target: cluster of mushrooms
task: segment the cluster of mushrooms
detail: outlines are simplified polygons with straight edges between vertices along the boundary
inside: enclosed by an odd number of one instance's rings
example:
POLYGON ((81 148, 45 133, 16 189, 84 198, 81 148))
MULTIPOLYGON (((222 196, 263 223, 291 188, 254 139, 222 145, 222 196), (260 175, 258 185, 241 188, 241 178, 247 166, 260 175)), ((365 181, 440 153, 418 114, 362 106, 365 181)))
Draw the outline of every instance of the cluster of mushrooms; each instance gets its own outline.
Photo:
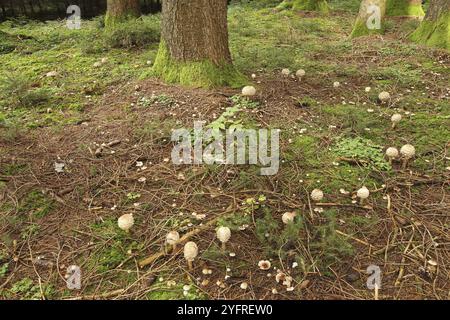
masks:
MULTIPOLYGON (((290 69, 286 68, 285 68, 281 70, 281 74, 285 77, 292 76, 290 77, 296 78, 300 81, 304 78, 306 74, 305 70, 301 69, 297 70, 294 77, 291 73, 290 69)), ((243 97, 251 97, 256 95, 256 88, 253 86, 244 86, 241 93, 243 97)), ((257 75, 253 74, 252 73, 252 78, 255 79, 257 75)))
POLYGON ((406 169, 408 162, 414 157, 415 153, 415 148, 413 145, 409 144, 404 144, 406 145, 402 146, 399 153, 398 149, 394 147, 391 147, 387 148, 386 153, 387 158, 389 159, 389 163, 391 164, 393 160, 398 158, 400 154, 401 155, 402 165, 402 169, 406 169))
MULTIPOLYGON (((370 194, 370 192, 366 186, 362 186, 361 188, 356 191, 356 195, 360 200, 360 205, 364 205, 365 200, 369 198, 370 194)), ((319 189, 315 189, 311 192, 310 197, 314 202, 318 202, 322 201, 324 197, 324 192, 319 189)))
MULTIPOLYGON (((394 159, 400 158, 403 164, 402 167, 406 168, 408 161, 414 157, 416 148, 408 143, 401 147, 400 152, 394 147, 387 148, 386 155, 391 165, 394 159)), ((192 241, 185 243, 183 251, 189 270, 193 270, 193 264, 198 255, 199 251, 197 244, 192 241)), ((220 226, 216 231, 216 237, 221 243, 222 250, 226 250, 226 245, 231 237, 231 231, 229 227, 220 226)), ((134 224, 134 219, 133 214, 125 214, 118 218, 118 227, 128 233, 134 224)), ((176 231, 170 231, 166 236, 165 242, 166 246, 170 246, 173 253, 177 254, 177 245, 180 241, 180 234, 176 231)), ((370 190, 365 186, 362 187, 356 191, 356 196, 359 200, 361 206, 370 197, 370 190)), ((292 278, 278 270, 276 280, 278 282, 285 284, 290 292, 292 288, 291 283, 292 278)), ((294 212, 285 212, 281 217, 283 224, 287 225, 294 222, 298 213, 294 212)), ((323 191, 319 189, 313 189, 309 197, 316 203, 322 201, 324 197, 323 191)), ((246 97, 251 97, 257 94, 254 86, 245 86, 242 90, 242 95, 246 97)), ((379 101, 383 104, 388 103, 391 98, 389 92, 381 92, 378 97, 379 101)), ((398 123, 402 120, 402 116, 397 113, 391 116, 392 129, 395 129, 398 123)), ((269 270, 271 266, 270 260, 260 260, 257 266, 262 270, 269 270)), ((307 74, 302 68, 296 72, 295 76, 300 80, 307 74)), ((288 69, 283 69, 281 72, 283 76, 290 76, 292 72, 288 69)), ((338 88, 341 84, 338 82, 334 82, 333 87, 338 88)), ((242 282, 241 288, 246 289, 248 285, 242 282)), ((371 87, 367 87, 364 91, 370 92, 371 87)), ((256 79, 256 74, 251 76, 256 79)))

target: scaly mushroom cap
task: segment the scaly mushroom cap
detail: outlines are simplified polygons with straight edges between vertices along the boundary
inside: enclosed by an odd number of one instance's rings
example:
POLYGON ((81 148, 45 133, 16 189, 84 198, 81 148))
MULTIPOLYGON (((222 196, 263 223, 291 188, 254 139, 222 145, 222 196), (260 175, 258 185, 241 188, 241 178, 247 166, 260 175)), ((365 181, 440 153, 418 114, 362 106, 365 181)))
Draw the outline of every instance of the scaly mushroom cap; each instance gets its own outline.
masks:
POLYGON ((258 267, 262 270, 269 270, 271 267, 271 262, 268 260, 260 260, 258 263, 258 267))
POLYGON ((289 76, 291 72, 290 71, 289 69, 285 68, 283 69, 282 69, 281 73, 285 76, 289 76))
POLYGON ((319 189, 315 189, 311 192, 311 196, 312 200, 318 202, 316 201, 320 201, 322 200, 324 196, 323 192, 319 189))
POLYGON ((385 102, 387 102, 390 98, 390 94, 388 92, 384 91, 385 92, 381 92, 378 97, 380 101, 385 102))
POLYGON ((401 121, 402 119, 402 115, 400 114, 394 114, 393 116, 392 114, 391 120, 393 123, 397 123, 401 121))
POLYGON ((198 248, 196 244, 197 243, 190 241, 192 242, 187 242, 184 247, 184 258, 188 261, 192 261, 197 257, 198 253, 198 248))
POLYGON ((218 239, 223 243, 224 243, 228 242, 231 236, 231 232, 230 228, 226 227, 220 227, 219 229, 218 227, 216 234, 218 239))
POLYGON ((170 245, 174 245, 175 244, 179 241, 180 237, 179 233, 176 231, 172 231, 168 233, 166 237, 166 243, 170 245))
POLYGON ((242 95, 245 96, 254 96, 256 93, 256 89, 252 86, 245 86, 242 90, 242 95))
POLYGON ((389 158, 394 158, 398 157, 399 153, 398 149, 394 147, 389 147, 386 151, 386 156, 389 158))
POLYGON ((301 78, 305 76, 306 74, 305 70, 301 69, 299 69, 298 71, 297 69, 296 76, 299 78, 301 78))
POLYGON ((133 214, 125 214, 118 218, 118 224, 119 228, 125 231, 128 231, 134 224, 134 219, 133 214))
POLYGON ((282 215, 282 220, 284 224, 288 224, 292 222, 294 222, 294 220, 296 216, 296 212, 287 212, 282 215))
POLYGON ((415 147, 409 144, 407 144, 401 147, 400 151, 401 154, 404 158, 409 159, 413 157, 414 157, 415 153, 415 147))
POLYGON ((357 191, 357 196, 362 199, 367 199, 369 197, 370 193, 368 189, 364 186, 357 191))
POLYGON ((337 82, 337 81, 333 83, 333 87, 336 88, 340 87, 340 82, 337 82))

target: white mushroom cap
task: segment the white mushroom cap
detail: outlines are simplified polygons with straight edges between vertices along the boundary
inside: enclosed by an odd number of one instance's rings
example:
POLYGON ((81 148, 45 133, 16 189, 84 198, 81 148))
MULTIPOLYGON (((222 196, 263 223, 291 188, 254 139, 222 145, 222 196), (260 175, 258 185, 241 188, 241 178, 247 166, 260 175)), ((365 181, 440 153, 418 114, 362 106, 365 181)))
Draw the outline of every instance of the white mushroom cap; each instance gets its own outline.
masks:
POLYGON ((318 202, 316 201, 320 201, 322 200, 324 196, 323 192, 319 189, 315 189, 311 192, 311 196, 312 200, 318 202))
POLYGON ((367 199, 369 197, 370 193, 368 189, 364 186, 357 191, 357 196, 362 199, 367 199))
POLYGON ((184 258, 188 261, 192 261, 197 257, 198 253, 198 248, 196 244, 197 243, 190 241, 192 242, 187 242, 184 247, 184 258))
POLYGON ((126 231, 128 231, 134 224, 134 219, 133 214, 125 214, 118 218, 118 227, 123 230, 126 231))
POLYGON ((296 212, 285 212, 282 216, 282 220, 284 224, 288 224, 294 222, 294 220, 296 216, 296 212))
POLYGON ((386 156, 390 158, 394 158, 398 157, 399 153, 398 149, 394 147, 389 147, 386 151, 386 156))
POLYGON ((218 239, 223 243, 224 243, 228 242, 231 236, 231 232, 230 228, 226 227, 220 227, 219 229, 218 227, 216 234, 218 239))
POLYGON ((248 283, 246 282, 242 282, 240 286, 241 289, 246 290, 247 290, 248 286, 248 283))
POLYGON ((290 75, 291 71, 287 68, 283 68, 285 69, 282 69, 281 73, 286 76, 290 75))
POLYGON ((402 115, 400 114, 394 114, 393 116, 392 114, 391 120, 393 123, 397 123, 401 121, 402 119, 402 115))
POLYGON ((336 88, 340 87, 340 82, 337 82, 337 81, 333 83, 333 87, 336 88))
POLYGON ((301 69, 299 69, 298 71, 297 69, 296 76, 299 78, 301 78, 306 75, 306 74, 305 70, 301 69))
POLYGON ((245 86, 242 90, 242 95, 245 96, 254 96, 256 93, 256 89, 252 86, 245 86))
POLYGON ((271 267, 271 262, 268 260, 260 260, 258 263, 258 267, 262 270, 269 270, 271 267))
POLYGON ((365 90, 365 92, 370 92, 371 91, 371 87, 366 87, 365 90))
POLYGON ((166 236, 166 243, 170 245, 174 245, 175 244, 179 241, 180 237, 179 233, 176 231, 170 231, 166 236))
POLYGON ((409 144, 405 144, 407 145, 402 146, 400 150, 401 155, 405 158, 408 159, 412 158, 415 154, 415 147, 409 144))
POLYGON ((380 93, 378 97, 380 101, 385 102, 389 100, 390 98, 390 94, 388 92, 384 91, 380 93))

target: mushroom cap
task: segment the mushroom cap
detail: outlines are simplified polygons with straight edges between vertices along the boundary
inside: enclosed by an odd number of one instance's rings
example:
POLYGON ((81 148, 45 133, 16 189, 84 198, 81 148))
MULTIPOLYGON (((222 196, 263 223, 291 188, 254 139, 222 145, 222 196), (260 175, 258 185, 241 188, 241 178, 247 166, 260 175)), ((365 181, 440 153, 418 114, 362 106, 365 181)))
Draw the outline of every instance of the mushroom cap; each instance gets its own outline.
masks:
POLYGON ((223 243, 224 243, 228 242, 231 236, 231 232, 230 228, 226 227, 221 227, 217 229, 216 234, 218 239, 223 243))
POLYGON ((134 224, 134 219, 133 214, 125 214, 118 218, 118 227, 123 230, 128 231, 134 224))
POLYGON ((296 216, 296 212, 285 212, 282 216, 282 220, 284 224, 288 224, 294 222, 294 220, 296 216))
POLYGON ((285 69, 282 69, 281 73, 286 76, 290 75, 291 71, 287 68, 283 68, 285 69))
POLYGON ((365 92, 370 92, 371 91, 371 87, 366 87, 365 90, 365 92))
POLYGON ((271 262, 268 260, 260 260, 258 263, 258 267, 262 270, 269 270, 271 267, 271 262))
POLYGON ((246 290, 248 287, 248 283, 246 282, 242 282, 240 286, 241 289, 246 290))
POLYGON ((180 237, 179 233, 176 231, 170 231, 166 236, 166 243, 170 245, 176 244, 179 241, 180 237))
POLYGON ((362 199, 367 199, 369 197, 370 193, 368 189, 364 186, 357 191, 357 196, 362 199))
POLYGON ((198 247, 195 242, 189 241, 191 242, 187 242, 184 247, 184 258, 188 261, 192 261, 197 257, 198 253, 198 247))
POLYGON ((402 119, 402 115, 400 114, 394 114, 393 116, 392 114, 391 120, 392 122, 397 123, 401 121, 402 119))
POLYGON ((242 95, 245 96, 254 96, 256 94, 256 90, 255 87, 251 86, 245 86, 242 90, 242 95))
POLYGON ((296 76, 300 78, 306 75, 306 74, 305 70, 301 69, 299 69, 298 71, 297 69, 296 76))
POLYGON ((394 147, 389 147, 386 151, 386 153, 387 157, 391 158, 395 158, 398 157, 399 153, 398 149, 394 147))
POLYGON ((311 197, 313 201, 320 201, 322 200, 324 196, 323 192, 319 189, 314 189, 311 193, 311 197))
POLYGON ((333 87, 336 88, 340 87, 340 82, 337 81, 333 83, 333 87))
POLYGON ((378 97, 380 101, 385 102, 389 100, 390 98, 390 94, 388 92, 384 91, 380 93, 378 97))
POLYGON ((405 144, 407 145, 402 146, 400 150, 401 155, 407 159, 412 158, 415 154, 415 147, 409 144, 405 144))

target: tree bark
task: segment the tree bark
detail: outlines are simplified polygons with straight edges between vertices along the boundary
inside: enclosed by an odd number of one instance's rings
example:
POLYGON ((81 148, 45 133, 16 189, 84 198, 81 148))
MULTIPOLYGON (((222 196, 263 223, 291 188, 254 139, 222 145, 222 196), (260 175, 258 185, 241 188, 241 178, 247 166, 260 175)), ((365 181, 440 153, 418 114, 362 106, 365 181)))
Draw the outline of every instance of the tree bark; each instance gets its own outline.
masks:
POLYGON ((226 85, 237 87, 244 83, 244 77, 233 68, 228 39, 227 16, 227 0, 164 0, 162 7, 162 31, 160 47, 153 69, 154 73, 168 82, 179 83, 188 85, 208 87, 226 85))
POLYGON ((384 24, 386 9, 386 0, 362 0, 360 8, 351 36, 352 38, 362 36, 374 34, 382 34, 384 31, 384 24))
POLYGON ((329 13, 329 7, 326 0, 285 0, 277 7, 280 9, 289 9, 298 10, 313 11, 317 11, 325 13, 329 13))
POLYGON ((386 14, 389 16, 397 16, 418 17, 424 17, 425 13, 422 7, 422 0, 387 0, 386 9, 386 14))
POLYGON ((107 0, 107 11, 105 20, 105 24, 107 28, 113 27, 113 26, 130 18, 135 18, 141 16, 140 4, 140 0, 107 0))
POLYGON ((424 19, 416 31, 411 35, 410 39, 418 43, 434 47, 450 50, 450 0, 431 0, 429 8, 424 19))

